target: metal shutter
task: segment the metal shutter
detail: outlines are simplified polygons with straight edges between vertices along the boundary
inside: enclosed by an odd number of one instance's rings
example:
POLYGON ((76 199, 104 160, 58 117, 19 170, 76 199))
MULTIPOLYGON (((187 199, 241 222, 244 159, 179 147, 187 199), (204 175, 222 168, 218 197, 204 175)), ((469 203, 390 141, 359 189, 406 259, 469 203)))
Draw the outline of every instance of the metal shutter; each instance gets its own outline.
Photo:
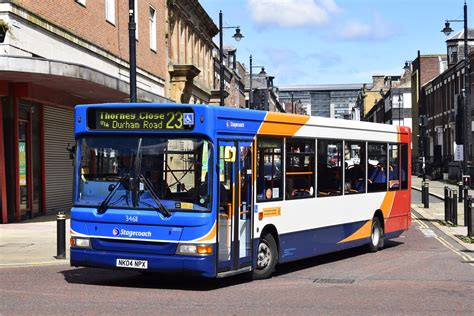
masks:
POLYGON ((73 109, 65 109, 48 106, 44 106, 44 142, 45 164, 45 174, 46 186, 45 190, 46 202, 46 214, 55 213, 59 211, 67 211, 71 208, 72 204, 73 168, 72 162, 69 158, 69 154, 66 149, 68 143, 74 145, 74 114, 73 109))

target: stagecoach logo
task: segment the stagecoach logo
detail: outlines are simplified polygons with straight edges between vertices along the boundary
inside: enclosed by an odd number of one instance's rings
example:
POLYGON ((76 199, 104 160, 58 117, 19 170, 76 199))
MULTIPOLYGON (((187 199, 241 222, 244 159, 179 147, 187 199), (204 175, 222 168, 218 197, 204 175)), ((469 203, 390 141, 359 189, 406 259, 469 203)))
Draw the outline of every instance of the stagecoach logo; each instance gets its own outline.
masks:
POLYGON ((245 123, 241 122, 238 122, 226 121, 226 127, 229 128, 243 128, 245 127, 245 123))
POLYGON ((132 237, 151 237, 152 235, 153 234, 149 231, 134 231, 123 229, 114 228, 111 233, 115 236, 126 236, 131 238, 132 237))

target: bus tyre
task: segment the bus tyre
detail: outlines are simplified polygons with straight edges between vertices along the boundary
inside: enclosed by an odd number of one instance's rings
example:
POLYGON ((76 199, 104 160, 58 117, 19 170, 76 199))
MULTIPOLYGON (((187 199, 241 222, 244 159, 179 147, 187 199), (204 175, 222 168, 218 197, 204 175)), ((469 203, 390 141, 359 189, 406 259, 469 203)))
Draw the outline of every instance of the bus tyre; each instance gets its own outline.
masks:
POLYGON ((369 244, 369 251, 371 252, 375 252, 382 248, 384 244, 384 233, 381 224, 380 220, 378 217, 374 217, 372 221, 371 234, 369 244))
POLYGON ((265 279, 270 277, 276 265, 278 256, 277 250, 277 246, 274 238, 271 234, 267 234, 261 238, 258 245, 257 256, 257 262, 256 267, 253 271, 253 275, 252 276, 254 280, 261 279, 265 279))

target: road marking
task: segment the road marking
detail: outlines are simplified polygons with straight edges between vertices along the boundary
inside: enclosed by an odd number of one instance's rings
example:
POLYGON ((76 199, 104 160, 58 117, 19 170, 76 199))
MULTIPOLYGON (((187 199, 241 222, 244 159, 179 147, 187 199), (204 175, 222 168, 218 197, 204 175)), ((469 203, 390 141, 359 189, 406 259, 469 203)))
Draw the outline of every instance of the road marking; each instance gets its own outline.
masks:
POLYGON ((471 266, 474 266, 474 263, 469 263, 473 261, 474 261, 474 259, 467 254, 462 253, 457 249, 455 248, 444 239, 445 238, 440 237, 436 237, 437 240, 447 248, 458 255, 464 260, 468 262, 471 266))
POLYGON ((428 225, 424 223, 412 213, 412 219, 420 226, 419 230, 425 235, 425 237, 433 237, 437 240, 443 245, 450 250, 458 255, 469 264, 474 267, 474 263, 470 263, 474 260, 470 255, 462 253, 457 249, 454 247, 442 237, 436 236, 436 234, 430 229, 429 229, 428 225), (428 235, 424 233, 426 233, 430 234, 429 231, 433 232, 434 236, 427 236, 428 235))

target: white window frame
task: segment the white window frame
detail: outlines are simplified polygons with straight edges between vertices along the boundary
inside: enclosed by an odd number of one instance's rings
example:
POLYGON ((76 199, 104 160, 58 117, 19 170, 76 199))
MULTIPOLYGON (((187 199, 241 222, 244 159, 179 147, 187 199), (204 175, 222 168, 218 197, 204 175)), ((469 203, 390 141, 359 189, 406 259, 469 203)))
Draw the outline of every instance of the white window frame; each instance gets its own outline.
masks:
POLYGON ((75 0, 75 2, 85 7, 86 5, 86 0, 75 0))
POLYGON ((110 22, 111 24, 115 25, 116 5, 115 0, 105 0, 105 15, 106 21, 110 22))
POLYGON ((157 39, 156 41, 157 35, 157 27, 156 18, 157 14, 156 13, 156 9, 151 6, 149 8, 149 31, 150 49, 156 52, 157 48, 157 39))

